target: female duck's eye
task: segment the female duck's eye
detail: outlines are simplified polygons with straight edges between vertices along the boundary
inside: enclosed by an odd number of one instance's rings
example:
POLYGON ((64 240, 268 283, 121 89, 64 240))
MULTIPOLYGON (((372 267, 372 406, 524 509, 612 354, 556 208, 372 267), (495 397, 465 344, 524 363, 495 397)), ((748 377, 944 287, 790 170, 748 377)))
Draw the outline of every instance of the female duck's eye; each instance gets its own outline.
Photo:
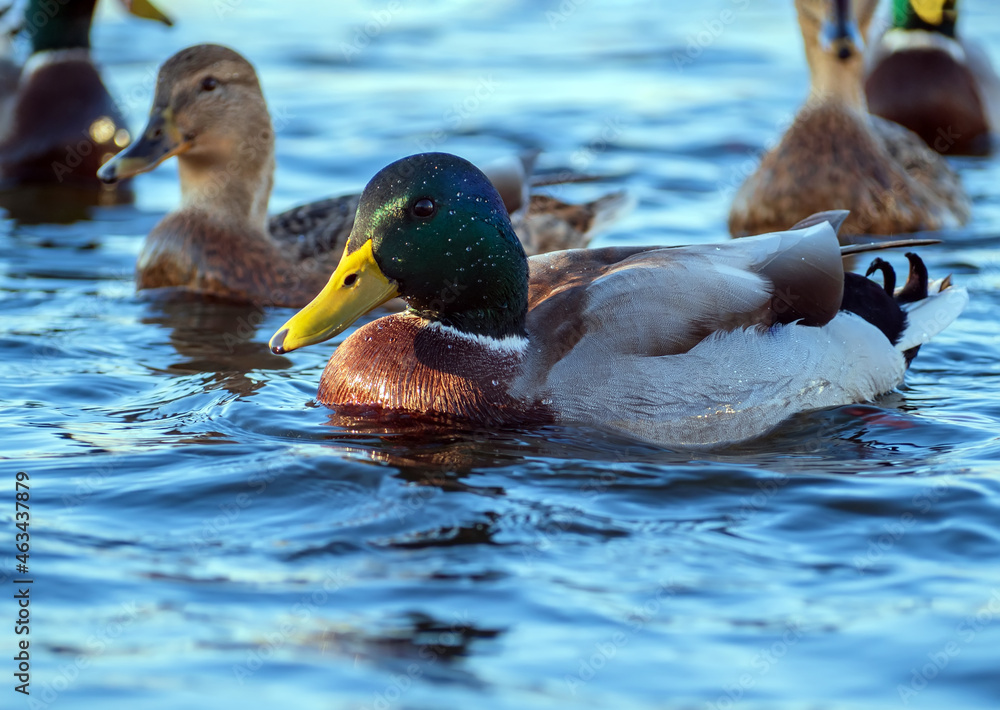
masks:
POLYGON ((218 85, 218 80, 214 77, 210 76, 204 78, 201 83, 201 89, 204 91, 213 91, 218 85))
POLYGON ((431 199, 423 198, 415 202, 412 207, 412 212, 415 217, 426 218, 432 216, 436 210, 436 205, 431 199))

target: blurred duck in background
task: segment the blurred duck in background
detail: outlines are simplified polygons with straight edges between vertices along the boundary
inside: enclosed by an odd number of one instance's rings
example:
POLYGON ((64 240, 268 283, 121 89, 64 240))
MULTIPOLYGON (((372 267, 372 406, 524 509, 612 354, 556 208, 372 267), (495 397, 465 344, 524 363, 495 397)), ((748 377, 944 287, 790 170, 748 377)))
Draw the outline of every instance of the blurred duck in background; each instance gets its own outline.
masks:
POLYGON ((832 208, 851 210, 840 234, 888 234, 934 230, 958 226, 968 221, 970 205, 957 176, 939 155, 930 150, 920 137, 897 124, 869 114, 864 93, 864 41, 878 0, 824 0, 795 0, 810 71, 811 94, 776 147, 765 154, 758 169, 738 190, 729 217, 730 234, 739 237, 783 229, 815 212, 832 208))
POLYGON ((984 51, 978 46, 959 37, 956 33, 959 0, 893 0, 892 25, 872 47, 869 59, 870 66, 865 88, 870 112, 904 126, 921 136, 938 153, 982 155, 991 151, 991 132, 995 130, 1000 116, 1000 81, 984 51))
MULTIPOLYGON (((268 109, 254 67, 234 50, 216 45, 197 45, 178 52, 161 66, 149 120, 140 138, 99 171, 100 178, 110 183, 151 170, 172 156, 178 157, 182 204, 159 223, 148 236, 137 263, 137 289, 171 288, 227 301, 298 307, 305 305, 323 288, 340 257, 354 223, 359 195, 338 197, 304 205, 269 218, 267 212, 275 165, 273 131, 268 109)), ((588 204, 572 205, 545 196, 527 195, 530 163, 517 160, 489 172, 519 227, 518 234, 530 254, 587 245, 594 231, 618 215, 629 203, 624 192, 613 193, 588 204)))
MULTIPOLYGON (((30 0, 25 6, 20 32, 31 40, 31 55, 22 68, 8 59, 0 69, 0 183, 5 188, 42 184, 100 187, 95 170, 129 143, 130 138, 124 118, 105 86, 90 54, 90 32, 97 0, 30 0)), ((122 0, 122 4, 133 15, 171 25, 171 21, 146 0, 122 0)), ((17 12, 12 4, 6 14, 17 12)))

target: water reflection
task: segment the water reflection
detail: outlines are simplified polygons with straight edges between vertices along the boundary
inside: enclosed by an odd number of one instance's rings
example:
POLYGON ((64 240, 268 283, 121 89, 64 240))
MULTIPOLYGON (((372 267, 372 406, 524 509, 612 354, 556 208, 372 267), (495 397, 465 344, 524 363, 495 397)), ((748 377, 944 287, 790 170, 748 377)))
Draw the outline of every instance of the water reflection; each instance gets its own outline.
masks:
POLYGON ((93 218, 94 208, 119 206, 131 204, 134 199, 134 193, 129 183, 115 186, 76 184, 57 185, 29 184, 0 190, 0 207, 6 212, 5 216, 22 224, 68 224, 93 218))
MULTIPOLYGON (((313 651, 338 663, 347 657, 354 665, 366 664, 395 674, 397 686, 389 685, 382 692, 387 705, 413 682, 421 678, 441 682, 456 683, 475 689, 484 689, 488 684, 464 663, 476 654, 482 654, 481 646, 496 643, 506 633, 506 629, 476 624, 467 615, 457 614, 450 620, 414 611, 390 619, 363 624, 319 621, 307 623, 310 632, 292 640, 300 648, 313 651)), ((261 641, 253 647, 264 651, 269 642, 261 641)), ((291 623, 299 624, 301 620, 295 619, 291 623)))
POLYGON ((222 388, 240 397, 249 397, 266 385, 266 380, 253 374, 265 370, 282 370, 291 366, 291 362, 286 358, 273 355, 265 343, 253 341, 257 331, 264 318, 264 310, 253 306, 220 302, 206 302, 200 297, 175 292, 150 294, 150 313, 140 321, 145 325, 159 326, 168 331, 169 341, 181 359, 165 366, 168 373, 184 375, 198 373, 211 374, 207 384, 207 388, 222 388))

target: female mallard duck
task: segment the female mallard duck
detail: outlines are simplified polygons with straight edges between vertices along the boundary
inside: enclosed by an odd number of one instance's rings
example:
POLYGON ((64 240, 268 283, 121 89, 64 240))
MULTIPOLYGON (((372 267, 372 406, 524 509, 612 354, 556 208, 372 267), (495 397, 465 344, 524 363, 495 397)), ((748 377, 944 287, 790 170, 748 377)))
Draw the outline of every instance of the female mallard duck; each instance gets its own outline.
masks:
MULTIPOLYGON (((201 45, 184 49, 166 61, 160 70, 150 119, 141 139, 102 168, 99 176, 110 182, 152 169, 171 156, 178 156, 182 198, 181 208, 165 217, 148 236, 137 265, 138 289, 177 287, 231 300, 286 306, 303 306, 325 283, 352 228, 358 196, 333 198, 297 208, 268 219, 267 208, 274 172, 274 138, 268 110, 253 66, 237 52, 218 45, 201 45)), ((593 230, 625 204, 624 193, 616 193, 586 205, 552 204, 524 220, 527 247, 534 252, 585 244, 593 230), (570 210, 569 219, 558 210, 570 210)), ((524 181, 509 169, 501 169, 497 177, 515 210, 522 206, 524 181)))
MULTIPOLYGON (((23 32, 31 38, 32 54, 13 82, 14 72, 7 67, 5 82, 14 93, 7 95, 0 121, 0 179, 6 186, 43 183, 100 185, 95 176, 99 167, 128 143, 129 137, 122 114, 106 89, 90 55, 90 31, 96 0, 31 0, 26 4, 23 32)), ((128 10, 138 16, 170 24, 169 20, 146 0, 123 2, 128 10)))
MULTIPOLYGON (((850 0, 795 0, 811 76, 811 95, 777 146, 765 154, 758 169, 737 191, 729 217, 729 230, 736 237, 777 230, 831 206, 851 210, 842 230, 851 234, 888 234, 940 229, 965 223, 969 214, 969 204, 958 179, 941 157, 929 149, 919 137, 895 123, 868 114, 863 89, 861 38, 851 13, 850 0)), ((866 33, 877 0, 856 0, 861 31, 866 33)))
POLYGON ((990 151, 990 132, 1000 118, 1000 81, 983 49, 956 36, 957 0, 894 0, 891 27, 872 48, 865 90, 870 112, 904 126, 921 136, 938 153, 982 155, 990 151))
POLYGON ((340 263, 322 292, 273 336, 270 349, 279 354, 333 337, 388 298, 403 297, 409 310, 366 323, 340 344, 323 373, 318 398, 324 404, 351 415, 423 414, 485 427, 562 421, 603 427, 663 445, 717 446, 761 435, 795 412, 869 400, 899 385, 914 349, 955 319, 968 300, 965 290, 938 284, 929 296, 923 265, 914 255, 915 275, 896 299, 869 279, 845 273, 835 231, 845 212, 816 215, 793 230, 720 244, 674 248, 630 247, 572 250, 526 258, 495 190, 481 172, 461 158, 441 153, 413 156, 389 165, 374 177, 361 196, 357 218, 340 263))

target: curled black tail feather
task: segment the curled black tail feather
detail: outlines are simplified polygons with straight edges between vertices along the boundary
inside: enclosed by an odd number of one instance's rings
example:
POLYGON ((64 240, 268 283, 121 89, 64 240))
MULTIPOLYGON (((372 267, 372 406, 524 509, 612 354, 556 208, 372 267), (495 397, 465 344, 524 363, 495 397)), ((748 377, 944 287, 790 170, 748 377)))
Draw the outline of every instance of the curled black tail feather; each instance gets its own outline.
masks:
POLYGON ((906 256, 909 262, 909 274, 905 284, 896 297, 898 303, 910 303, 922 300, 928 297, 929 278, 927 269, 921 258, 913 252, 906 252, 906 256))
POLYGON ((883 287, 888 295, 894 296, 896 280, 895 272, 892 266, 887 262, 882 259, 877 257, 871 263, 865 274, 868 278, 877 271, 881 271, 883 278, 883 287))
MULTIPOLYGON (((917 254, 911 252, 906 254, 910 266, 907 282, 899 292, 895 293, 896 274, 892 266, 887 262, 879 258, 873 260, 864 277, 853 273, 845 273, 845 283, 841 309, 858 315, 877 327, 894 345, 898 343, 907 323, 906 314, 901 305, 922 300, 928 297, 929 278, 926 266, 917 254), (884 286, 880 286, 866 277, 877 271, 882 271, 884 286)), ((916 356, 920 345, 902 352, 908 366, 916 356)))

